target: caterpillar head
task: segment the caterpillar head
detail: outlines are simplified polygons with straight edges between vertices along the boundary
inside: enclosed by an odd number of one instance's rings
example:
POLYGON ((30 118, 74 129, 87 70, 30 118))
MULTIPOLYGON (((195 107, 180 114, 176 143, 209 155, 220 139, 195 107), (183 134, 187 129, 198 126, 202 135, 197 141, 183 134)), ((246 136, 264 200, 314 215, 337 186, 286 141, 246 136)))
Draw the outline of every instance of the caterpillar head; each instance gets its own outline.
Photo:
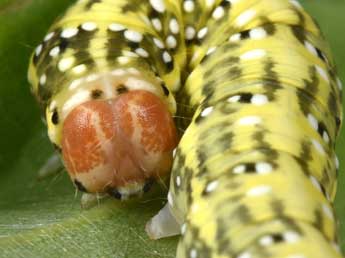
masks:
POLYGON ((67 170, 75 185, 82 191, 93 193, 102 193, 106 192, 119 199, 139 194, 148 190, 153 181, 164 177, 169 173, 172 163, 172 153, 178 142, 176 129, 170 112, 166 104, 155 94, 146 90, 131 90, 122 93, 111 99, 97 99, 89 100, 78 105, 71 110, 64 120, 61 131, 61 140, 62 156, 67 170))

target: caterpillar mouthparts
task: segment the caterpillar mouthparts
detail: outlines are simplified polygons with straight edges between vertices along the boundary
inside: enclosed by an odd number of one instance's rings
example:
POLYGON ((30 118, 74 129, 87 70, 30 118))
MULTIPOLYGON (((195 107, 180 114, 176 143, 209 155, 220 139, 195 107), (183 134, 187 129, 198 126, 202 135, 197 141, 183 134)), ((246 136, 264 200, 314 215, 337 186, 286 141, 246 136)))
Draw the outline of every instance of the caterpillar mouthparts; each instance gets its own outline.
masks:
POLYGON ((91 193, 106 192, 118 199, 126 195, 134 195, 147 190, 147 182, 168 175, 171 167, 173 158, 172 153, 178 142, 177 134, 173 119, 165 104, 154 94, 144 90, 133 90, 123 93, 116 98, 105 100, 90 100, 79 105, 69 113, 64 122, 62 132, 62 155, 69 174, 75 184, 80 190, 91 193), (120 193, 122 188, 127 193, 120 193))

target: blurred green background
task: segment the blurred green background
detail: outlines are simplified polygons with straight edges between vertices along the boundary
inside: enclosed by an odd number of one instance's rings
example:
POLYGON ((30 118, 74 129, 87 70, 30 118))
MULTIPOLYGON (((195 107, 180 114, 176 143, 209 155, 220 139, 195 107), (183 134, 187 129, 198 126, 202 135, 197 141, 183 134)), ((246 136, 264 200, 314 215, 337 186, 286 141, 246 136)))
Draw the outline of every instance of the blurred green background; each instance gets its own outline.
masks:
MULTIPOLYGON (((47 138, 45 128, 40 119, 40 111, 29 91, 29 86, 26 78, 29 56, 55 18, 73 1, 61 0, 0 0, 0 201, 0 257, 105 257, 128 258, 174 257, 177 238, 173 238, 156 241, 149 240, 144 231, 145 222, 157 211, 164 201, 163 197, 144 200, 134 204, 125 205, 112 201, 107 201, 96 208, 88 210, 80 210, 79 196, 75 196, 74 188, 65 173, 41 182, 36 181, 36 172, 53 151, 47 138)), ((342 81, 345 82, 345 0, 316 0, 314 1, 301 1, 306 8, 318 21, 331 45, 342 81)), ((342 248, 345 249, 345 204, 342 200, 345 195, 344 153, 345 143, 345 136, 343 132, 338 140, 337 151, 341 164, 336 209, 340 222, 342 248)))

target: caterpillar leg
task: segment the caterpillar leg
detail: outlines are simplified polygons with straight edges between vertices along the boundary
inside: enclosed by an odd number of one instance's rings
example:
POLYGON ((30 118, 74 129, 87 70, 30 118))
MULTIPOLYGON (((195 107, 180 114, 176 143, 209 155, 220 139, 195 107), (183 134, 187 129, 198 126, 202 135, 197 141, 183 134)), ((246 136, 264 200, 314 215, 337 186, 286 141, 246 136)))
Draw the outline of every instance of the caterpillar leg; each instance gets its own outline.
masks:
POLYGON ((158 239, 171 236, 179 235, 180 233, 180 226, 178 222, 177 222, 170 209, 168 203, 157 213, 157 214, 148 221, 145 228, 148 235, 151 239, 158 239))
POLYGON ((53 175, 57 174, 61 171, 63 170, 64 166, 61 160, 59 155, 56 153, 55 153, 51 156, 50 156, 39 170, 37 175, 37 179, 40 180, 44 179, 53 175))
POLYGON ((103 199, 107 197, 107 195, 105 194, 101 194, 97 193, 93 194, 87 193, 83 193, 81 199, 81 206, 83 209, 87 209, 91 208, 99 203, 101 199, 103 199))

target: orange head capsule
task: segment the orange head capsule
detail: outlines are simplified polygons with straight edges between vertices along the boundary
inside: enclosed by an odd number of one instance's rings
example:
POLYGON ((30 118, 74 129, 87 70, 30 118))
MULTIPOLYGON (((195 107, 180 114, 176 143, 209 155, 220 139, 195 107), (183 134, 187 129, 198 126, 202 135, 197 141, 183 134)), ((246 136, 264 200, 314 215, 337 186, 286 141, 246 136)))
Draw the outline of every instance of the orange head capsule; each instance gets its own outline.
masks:
POLYGON ((73 109, 64 121, 62 139, 62 153, 65 164, 70 176, 78 188, 91 193, 102 192, 107 192, 117 198, 127 195, 135 194, 147 188, 146 184, 156 178, 164 177, 170 170, 172 162, 172 152, 178 142, 177 134, 173 119, 166 106, 156 95, 144 90, 134 90, 123 94, 114 99, 108 100, 92 100, 84 103, 73 109))

